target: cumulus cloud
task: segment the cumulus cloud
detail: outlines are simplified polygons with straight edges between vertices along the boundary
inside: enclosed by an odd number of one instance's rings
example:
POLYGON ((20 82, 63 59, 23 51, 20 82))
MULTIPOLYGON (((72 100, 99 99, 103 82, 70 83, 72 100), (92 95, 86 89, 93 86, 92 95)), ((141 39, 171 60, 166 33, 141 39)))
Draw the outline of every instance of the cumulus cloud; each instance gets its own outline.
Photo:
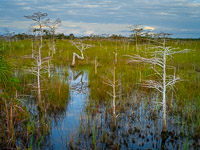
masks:
POLYGON ((11 21, 13 22, 5 20, 0 20, 0 28, 3 28, 1 29, 6 28, 11 29, 15 31, 16 33, 16 31, 21 32, 27 32, 29 27, 30 27, 30 26, 32 22, 30 21, 11 21))
POLYGON ((156 29, 154 27, 146 26, 145 25, 144 30, 152 30, 152 31, 156 29))
POLYGON ((89 30, 84 33, 87 35, 95 34, 94 33, 94 31, 90 30, 89 30))
MULTIPOLYGON (((33 25, 32 28, 39 29, 40 27, 39 25, 33 25)), ((49 28, 45 25, 41 25, 41 27, 42 28, 49 28)))
POLYGON ((122 7, 120 6, 115 6, 117 7, 112 7, 109 9, 114 10, 118 10, 122 7))
POLYGON ((81 7, 88 8, 96 8, 100 6, 96 5, 91 5, 87 4, 89 5, 84 5, 81 7))
POLYGON ((130 25, 128 24, 115 24, 97 23, 92 23, 78 22, 68 21, 64 21, 62 22, 62 26, 63 27, 59 28, 59 32, 64 32, 62 33, 68 34, 72 33, 72 31, 79 36, 84 35, 98 34, 96 35, 104 34, 121 34, 123 35, 127 33, 123 31, 128 29, 130 25))
POLYGON ((33 10, 33 8, 29 7, 23 7, 24 10, 33 10))
MULTIPOLYGON (((11 26, 17 29, 21 29, 21 27, 13 21, 24 21, 23 16, 35 12, 39 11, 48 13, 50 18, 60 18, 63 23, 63 27, 59 29, 65 33, 70 33, 86 35, 89 31, 93 31, 96 34, 130 34, 127 32, 121 32, 129 30, 127 26, 135 24, 141 24, 148 30, 160 31, 165 32, 169 32, 175 35, 181 29, 187 29, 189 30, 184 30, 185 34, 193 32, 200 35, 199 30, 200 22, 199 18, 200 18, 200 0, 157 0, 153 1, 147 0, 125 0, 121 1, 105 0, 78 0, 74 1, 66 0, 10 0, 0 0, 0 19, 10 20, 9 28, 11 26), (147 28, 148 27, 153 27, 151 28, 147 28)), ((0 26, 5 26, 9 24, 2 22, 0 26)))
POLYGON ((25 6, 27 4, 23 2, 18 2, 20 3, 16 3, 16 5, 23 6, 25 6))

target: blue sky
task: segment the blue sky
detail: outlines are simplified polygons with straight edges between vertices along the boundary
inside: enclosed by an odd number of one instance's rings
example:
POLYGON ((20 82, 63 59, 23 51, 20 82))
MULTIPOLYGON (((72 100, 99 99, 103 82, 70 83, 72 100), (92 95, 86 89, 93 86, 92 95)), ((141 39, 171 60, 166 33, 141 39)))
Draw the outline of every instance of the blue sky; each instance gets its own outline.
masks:
POLYGON ((68 34, 72 33, 78 36, 94 34, 100 35, 101 34, 119 34, 127 36, 130 35, 130 26, 136 24, 141 24, 146 29, 150 29, 154 32, 164 32, 173 34, 173 37, 192 38, 200 38, 200 0, 0 0, 0 33, 3 34, 6 28, 17 33, 28 32, 28 29, 33 22, 23 17, 25 15, 30 15, 38 11, 48 13, 48 17, 54 20, 59 17, 63 24, 57 29, 57 32, 61 32, 67 35, 68 34))

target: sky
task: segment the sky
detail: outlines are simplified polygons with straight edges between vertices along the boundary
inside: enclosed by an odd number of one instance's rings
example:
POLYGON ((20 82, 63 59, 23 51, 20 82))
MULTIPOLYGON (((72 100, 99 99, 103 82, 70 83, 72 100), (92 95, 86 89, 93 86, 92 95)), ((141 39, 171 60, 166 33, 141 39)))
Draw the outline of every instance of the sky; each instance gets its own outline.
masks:
POLYGON ((52 20, 59 18, 62 22, 60 27, 56 29, 57 33, 64 33, 66 36, 72 33, 76 36, 82 36, 94 34, 95 35, 110 34, 114 34, 126 36, 131 36, 130 27, 137 24, 149 31, 157 33, 163 32, 172 34, 172 37, 179 38, 200 38, 200 0, 0 0, 0 34, 4 34, 6 30, 17 33, 28 33, 30 26, 35 22, 24 18, 24 15, 31 15, 36 12, 48 13, 48 17, 52 20))

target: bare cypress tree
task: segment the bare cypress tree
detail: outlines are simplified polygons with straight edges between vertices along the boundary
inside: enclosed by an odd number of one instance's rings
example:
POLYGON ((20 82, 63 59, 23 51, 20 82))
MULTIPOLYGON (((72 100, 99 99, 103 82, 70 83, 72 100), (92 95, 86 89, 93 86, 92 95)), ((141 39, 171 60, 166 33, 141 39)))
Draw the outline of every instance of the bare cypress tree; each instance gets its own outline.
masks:
POLYGON ((73 68, 76 62, 76 60, 75 62, 76 58, 81 59, 79 60, 84 60, 84 56, 83 51, 89 48, 93 47, 93 46, 89 44, 85 44, 81 42, 72 42, 74 41, 70 42, 80 51, 81 55, 78 55, 78 54, 74 52, 73 55, 72 64, 71 65, 73 68))
POLYGON ((40 45, 37 52, 36 53, 33 58, 35 61, 36 62, 32 68, 27 70, 32 74, 37 76, 37 86, 38 102, 40 107, 41 105, 41 75, 46 69, 46 67, 42 64, 47 63, 48 58, 42 58, 42 52, 41 52, 43 45, 43 30, 47 25, 48 22, 49 24, 49 19, 46 19, 47 15, 47 13, 45 13, 37 12, 32 15, 28 16, 24 16, 25 18, 30 19, 36 22, 36 25, 32 27, 35 29, 38 31, 39 31, 40 39, 40 45))
POLYGON ((133 32, 132 37, 136 38, 135 39, 136 47, 136 51, 138 51, 138 45, 140 36, 141 38, 142 32, 145 30, 139 26, 141 25, 133 25, 129 28, 131 28, 131 32, 133 32))
POLYGON ((47 26, 50 28, 50 31, 52 35, 52 46, 53 54, 56 53, 55 42, 55 32, 58 27, 61 23, 61 21, 58 17, 55 21, 49 22, 51 23, 47 26))
POLYGON ((165 42, 163 45, 155 48, 159 49, 152 53, 152 57, 150 58, 145 58, 138 55, 127 55, 129 58, 128 63, 146 63, 151 65, 153 70, 154 70, 159 79, 157 80, 145 80, 145 82, 143 85, 143 87, 156 89, 158 91, 162 94, 162 102, 161 102, 163 109, 163 131, 165 132, 167 131, 166 112, 166 103, 167 95, 166 97, 167 92, 167 88, 174 89, 174 87, 175 83, 179 81, 181 79, 179 77, 175 75, 176 71, 176 68, 171 66, 168 66, 167 63, 167 57, 172 57, 173 54, 189 52, 188 51, 187 49, 178 51, 176 51, 176 49, 169 47, 165 47, 165 42), (167 74, 167 69, 174 69, 174 75, 171 75, 167 74))
MULTIPOLYGON (((48 57, 52 57, 53 59, 53 55, 56 53, 55 40, 55 32, 58 27, 61 23, 60 19, 59 18, 54 21, 50 21, 48 24, 48 26, 50 30, 49 33, 50 31, 52 43, 49 44, 49 46, 48 57)), ((51 68, 52 64, 51 63, 51 59, 48 59, 47 66, 48 64, 48 70, 47 68, 48 74, 48 78, 52 77, 51 76, 51 68)))
POLYGON ((14 34, 14 32, 9 31, 6 27, 5 29, 6 35, 6 39, 9 43, 9 48, 11 53, 11 46, 12 48, 11 39, 14 34))
POLYGON ((35 52, 34 45, 35 33, 33 28, 30 28, 29 31, 30 31, 32 35, 31 42, 31 56, 33 59, 34 55, 34 50, 35 52))
POLYGON ((117 53, 113 53, 115 54, 115 58, 113 70, 111 70, 112 78, 113 79, 111 79, 107 77, 103 77, 103 83, 111 87, 112 87, 112 92, 108 92, 107 90, 107 94, 111 96, 112 98, 113 114, 114 121, 115 121, 116 115, 116 98, 120 96, 118 92, 117 91, 118 86, 120 86, 121 85, 119 81, 120 80, 116 80, 116 71, 117 57, 117 53))

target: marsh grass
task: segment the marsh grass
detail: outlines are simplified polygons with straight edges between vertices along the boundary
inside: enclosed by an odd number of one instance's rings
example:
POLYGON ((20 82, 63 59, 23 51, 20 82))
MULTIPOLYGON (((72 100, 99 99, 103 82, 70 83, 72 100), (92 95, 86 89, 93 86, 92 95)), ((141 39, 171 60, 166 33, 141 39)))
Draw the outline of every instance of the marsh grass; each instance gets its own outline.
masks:
MULTIPOLYGON (((75 69, 83 69, 88 71, 89 75, 89 94, 90 98, 86 110, 90 110, 91 115, 88 116, 88 122, 91 122, 92 118, 100 112, 104 115, 104 119, 110 121, 104 122, 101 126, 97 123, 93 123, 89 128, 83 129, 79 132, 86 134, 88 141, 94 146, 99 146, 99 139, 101 139, 104 143, 101 148, 104 147, 106 142, 111 141, 112 134, 107 134, 107 129, 111 130, 108 123, 111 123, 110 115, 110 103, 111 99, 106 91, 112 90, 109 87, 102 83, 102 76, 110 77, 108 70, 112 69, 114 64, 114 53, 118 53, 116 68, 116 78, 119 79, 121 84, 118 89, 121 93, 121 97, 119 97, 117 109, 121 114, 125 113, 133 119, 137 117, 132 114, 132 118, 130 112, 126 112, 128 107, 129 106, 133 106, 129 109, 136 107, 142 98, 146 102, 144 107, 148 106, 147 100, 143 98, 144 95, 137 91, 143 91, 146 96, 156 97, 158 103, 161 99, 158 93, 151 95, 156 92, 150 89, 146 89, 141 86, 143 81, 147 79, 156 79, 156 76, 150 76, 153 72, 149 66, 140 64, 127 64, 127 59, 125 55, 136 54, 146 57, 150 57, 149 54, 155 50, 152 47, 162 42, 162 39, 149 40, 143 41, 139 44, 137 51, 135 48, 135 44, 129 39, 117 40, 103 39, 99 40, 91 39, 82 39, 83 43, 95 45, 93 47, 85 51, 84 50, 85 60, 78 60, 75 66, 75 69), (95 74, 95 56, 98 63, 97 72, 95 74), (137 96, 130 98, 133 93, 137 93, 137 96), (134 100, 134 104, 129 102, 134 100)), ((180 76, 182 80, 178 83, 176 85, 175 91, 170 91, 167 93, 168 101, 168 114, 172 116, 181 116, 184 127, 191 126, 198 133, 200 130, 200 95, 199 91, 200 85, 200 40, 178 40, 168 39, 167 46, 171 46, 175 48, 184 49, 191 49, 191 52, 186 54, 176 55, 166 63, 176 67, 176 74, 180 76)), ((29 85, 34 85, 36 82, 36 78, 32 75, 27 74, 23 71, 25 67, 31 67, 32 60, 24 58, 24 56, 31 56, 31 40, 12 41, 12 50, 10 52, 9 43, 1 40, 0 44, 0 48, 9 58, 15 66, 15 76, 19 79, 22 90, 18 94, 25 95, 29 95, 35 99, 37 94, 34 88, 29 85)), ((49 116, 56 116, 65 112, 66 105, 68 104, 69 92, 68 83, 64 80, 61 79, 59 75, 54 75, 49 79, 46 73, 43 75, 46 80, 42 80, 42 85, 43 89, 42 94, 45 108, 49 114, 49 116)), ((70 40, 56 40, 56 48, 57 50, 52 59, 52 75, 55 71, 55 67, 59 66, 66 68, 69 66, 72 60, 73 52, 79 53, 75 47, 70 42, 70 40)), ((21 115, 16 115, 16 119, 26 119, 29 129, 27 134, 32 136, 34 124, 29 121, 30 116, 25 116, 21 115)), ((159 117, 160 107, 155 106, 155 109, 150 108, 150 118, 153 120, 159 117)), ((50 41, 44 39, 44 45, 42 49, 42 56, 47 57, 49 49, 48 44, 50 41)), ((134 131, 122 132, 124 135, 119 136, 131 136, 133 143, 136 139, 129 133, 133 132, 140 136, 137 126, 134 131)), ((122 142, 122 148, 126 148, 126 140, 122 142)), ((63 73, 64 78, 66 79, 68 75, 67 73, 63 73)), ((2 100, 1 103, 1 111, 4 111, 2 100)), ((1 123, 5 122, 1 114, 1 123)), ((38 45, 36 43, 33 48, 37 49, 38 45)), ((122 119, 121 122, 127 122, 127 119, 122 119)), ((0 131, 3 132, 4 127, 0 127, 0 131)), ((172 70, 168 70, 169 74, 173 73, 172 70)), ((198 139, 199 135, 190 135, 193 136, 197 136, 196 139, 198 139)), ((26 98, 27 102, 32 99, 26 98)), ((186 147, 188 147, 187 140, 186 141, 186 147)), ((119 139, 114 140, 119 142, 119 139)))
POLYGON ((27 133, 25 129, 27 124, 30 119, 30 113, 27 109, 27 107, 23 104, 23 100, 19 99, 18 94, 22 91, 21 84, 18 78, 15 76, 14 71, 13 59, 7 59, 11 57, 9 54, 5 55, 6 53, 2 52, 5 54, 1 54, 0 59, 0 74, 1 72, 0 79, 0 138, 0 142, 3 149, 7 147, 8 148, 15 147, 17 146, 17 142, 19 138, 26 139, 23 141, 26 141, 27 137, 27 133))

